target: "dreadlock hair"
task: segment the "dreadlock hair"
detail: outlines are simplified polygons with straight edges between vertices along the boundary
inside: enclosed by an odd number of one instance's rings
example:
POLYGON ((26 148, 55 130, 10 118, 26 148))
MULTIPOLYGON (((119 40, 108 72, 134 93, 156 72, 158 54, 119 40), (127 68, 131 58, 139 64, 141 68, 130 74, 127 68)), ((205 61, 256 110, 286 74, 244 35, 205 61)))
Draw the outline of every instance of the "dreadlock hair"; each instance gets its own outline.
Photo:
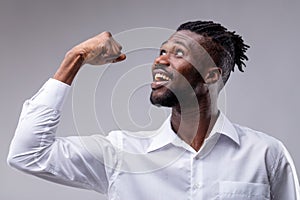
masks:
POLYGON ((203 44, 203 46, 212 58, 216 65, 221 68, 223 72, 222 77, 224 85, 226 83, 230 75, 231 71, 234 71, 235 64, 241 72, 244 72, 243 67, 246 67, 244 60, 248 60, 248 58, 245 54, 246 50, 251 46, 246 45, 243 40, 241 36, 229 31, 224 27, 221 24, 215 23, 212 21, 193 21, 191 22, 187 22, 182 24, 178 27, 177 31, 186 30, 190 30, 188 31, 194 32, 203 36, 207 39, 208 44, 203 44))

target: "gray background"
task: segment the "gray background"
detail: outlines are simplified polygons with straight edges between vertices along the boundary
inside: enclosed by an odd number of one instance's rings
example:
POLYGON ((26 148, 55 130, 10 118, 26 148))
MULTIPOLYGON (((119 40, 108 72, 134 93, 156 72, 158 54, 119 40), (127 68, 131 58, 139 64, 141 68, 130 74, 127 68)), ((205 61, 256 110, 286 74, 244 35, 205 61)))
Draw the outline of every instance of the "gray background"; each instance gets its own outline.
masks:
MULTIPOLYGON (((199 19, 210 19, 218 22, 242 35, 251 48, 248 53, 250 60, 245 73, 236 72, 232 74, 231 79, 226 88, 226 113, 232 121, 267 133, 283 141, 293 158, 298 172, 300 171, 300 156, 298 142, 300 136, 298 127, 300 107, 300 92, 298 88, 300 31, 299 16, 300 1, 292 0, 243 1, 239 0, 221 1, 212 0, 208 1, 115 1, 87 0, 83 1, 75 0, 48 1, 36 0, 1 0, 0 5, 0 26, 1 64, 0 68, 1 108, 0 121, 1 125, 0 144, 0 199, 7 200, 32 200, 69 199, 78 200, 105 199, 102 195, 93 192, 76 189, 47 182, 11 169, 6 165, 6 158, 10 141, 13 136, 22 104, 24 100, 32 96, 47 79, 53 75, 67 50, 79 42, 104 30, 108 30, 115 34, 134 28, 143 27, 160 27, 175 29, 179 24, 188 20, 199 19)), ((62 136, 77 134, 73 117, 71 94, 65 106, 63 118, 58 134, 62 136)), ((117 127, 110 118, 104 118, 108 121, 102 129, 108 131, 117 127)), ((134 97, 143 102, 148 102, 147 89, 134 97)), ((94 68, 88 67, 78 76, 86 77, 89 73, 95 75, 94 68)), ((136 103, 135 115, 141 116, 145 115, 140 107, 145 105, 136 103)), ((118 70, 115 65, 114 71, 106 74, 106 79, 110 80, 118 70)), ((139 53, 135 53, 131 58, 144 59, 139 53)), ((103 117, 99 111, 101 104, 96 105, 100 121, 103 117)), ((87 122, 87 133, 99 131, 89 127, 87 122)), ((106 95, 103 91, 96 90, 96 101, 100 93, 106 95)), ((134 64, 136 65, 150 62, 146 55, 147 61, 134 64)), ((151 51, 148 55, 154 56, 151 51)), ((131 64, 129 58, 127 65, 131 64)))

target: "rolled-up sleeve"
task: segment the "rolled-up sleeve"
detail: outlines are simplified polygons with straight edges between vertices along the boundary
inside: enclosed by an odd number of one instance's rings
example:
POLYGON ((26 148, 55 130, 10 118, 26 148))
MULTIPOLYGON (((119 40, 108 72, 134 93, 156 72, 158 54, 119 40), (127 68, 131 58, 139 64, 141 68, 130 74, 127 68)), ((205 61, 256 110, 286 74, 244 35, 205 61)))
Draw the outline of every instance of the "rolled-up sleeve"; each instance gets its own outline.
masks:
POLYGON ((113 170, 117 164, 117 150, 106 138, 100 135, 86 136, 58 137, 55 135, 60 119, 62 107, 71 87, 54 79, 49 79, 34 97, 28 100, 24 103, 14 138, 11 143, 8 158, 7 158, 9 165, 20 170, 48 180, 66 185, 82 188, 94 190, 102 193, 106 193, 109 186, 109 178, 113 172, 113 170))

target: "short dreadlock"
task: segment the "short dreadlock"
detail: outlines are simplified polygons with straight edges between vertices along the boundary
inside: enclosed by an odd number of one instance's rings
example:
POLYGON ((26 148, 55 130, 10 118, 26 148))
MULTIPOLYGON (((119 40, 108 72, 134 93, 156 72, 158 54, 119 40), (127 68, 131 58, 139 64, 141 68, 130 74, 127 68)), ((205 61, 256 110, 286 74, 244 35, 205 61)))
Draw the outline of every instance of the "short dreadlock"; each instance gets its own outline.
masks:
MULTIPOLYGON (((226 83, 230 75, 230 71, 234 71, 234 66, 237 65, 238 69, 244 73, 243 66, 246 67, 244 60, 248 60, 248 58, 245 54, 246 50, 251 46, 246 45, 243 40, 241 36, 237 35, 234 31, 232 32, 228 31, 226 28, 219 24, 211 21, 194 21, 190 22, 186 22, 178 27, 177 31, 188 30, 209 38, 215 43, 221 46, 223 48, 211 49, 205 49, 209 52, 217 55, 211 55, 216 65, 221 68, 223 72, 222 77, 224 84, 226 83)), ((208 48, 214 48, 213 45, 208 48)))

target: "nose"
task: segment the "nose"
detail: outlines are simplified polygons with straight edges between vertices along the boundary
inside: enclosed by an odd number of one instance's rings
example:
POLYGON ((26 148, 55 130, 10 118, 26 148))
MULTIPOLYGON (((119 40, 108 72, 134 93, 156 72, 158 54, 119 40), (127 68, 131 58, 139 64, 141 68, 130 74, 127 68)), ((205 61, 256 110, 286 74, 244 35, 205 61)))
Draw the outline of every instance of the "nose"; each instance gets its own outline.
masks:
POLYGON ((170 65, 169 58, 169 54, 163 54, 165 55, 161 55, 155 59, 155 64, 160 64, 168 66, 170 65))

